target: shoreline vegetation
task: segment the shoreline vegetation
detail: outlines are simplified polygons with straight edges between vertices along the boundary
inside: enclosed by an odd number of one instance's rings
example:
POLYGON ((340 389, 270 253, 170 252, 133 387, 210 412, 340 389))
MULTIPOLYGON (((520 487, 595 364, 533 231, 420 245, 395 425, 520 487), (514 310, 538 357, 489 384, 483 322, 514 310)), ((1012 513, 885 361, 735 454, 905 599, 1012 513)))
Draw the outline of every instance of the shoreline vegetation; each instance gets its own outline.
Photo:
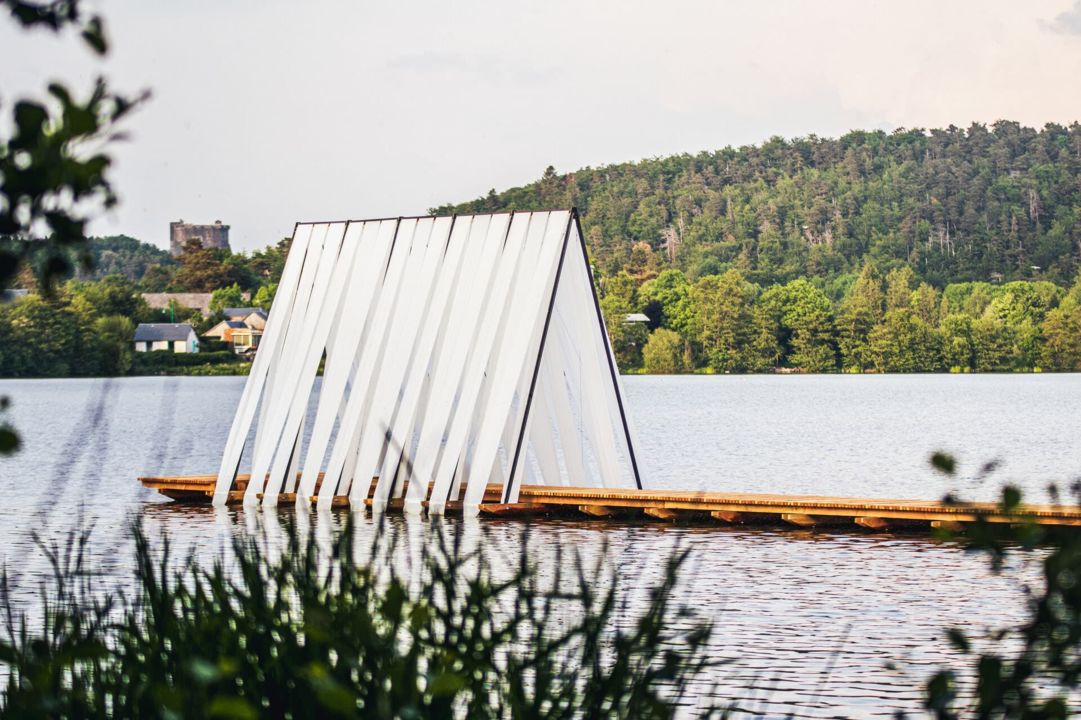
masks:
MULTIPOLYGON (((911 268, 901 267, 883 276, 868 262, 841 300, 834 302, 806 278, 764 288, 750 282, 736 268, 692 282, 678 270, 667 270, 638 286, 623 277, 602 279, 601 306, 619 367, 624 374, 715 374, 1081 372, 1081 277, 1068 289, 1047 281, 951 283, 942 291, 916 280, 911 268), (627 314, 649 312, 649 322, 625 322, 627 314)), ((220 321, 222 309, 247 303, 238 284, 214 291, 208 317, 184 308, 149 309, 136 283, 112 274, 99 281, 70 280, 47 296, 31 293, 0 304, 0 378, 186 375, 246 375, 252 366, 223 343, 203 338, 200 353, 134 352, 133 334, 137 322, 189 322, 201 332, 220 321)), ((274 286, 261 286, 256 306, 270 308, 274 286)))
MULTIPOLYGON (((558 173, 550 166, 538 182, 430 211, 439 215, 578 206, 597 289, 619 366, 625 373, 980 372, 1081 371, 1081 124, 1049 124, 1038 130, 1002 120, 991 125, 849 133, 839 138, 772 138, 763 144, 558 173), (649 320, 626 323, 627 316, 642 314, 649 320)), ((9 286, 30 289, 31 295, 0 305, 0 377, 51 377, 144 374, 243 374, 243 364, 210 359, 181 367, 130 358, 133 323, 190 322, 201 333, 220 321, 222 307, 270 307, 289 247, 288 238, 249 254, 206 248, 190 240, 177 257, 131 237, 90 238, 63 266, 78 269, 65 284, 36 293, 35 278, 57 258, 29 253, 23 271, 9 286), (206 317, 182 306, 152 311, 140 297, 142 292, 214 292, 214 301, 206 317)))

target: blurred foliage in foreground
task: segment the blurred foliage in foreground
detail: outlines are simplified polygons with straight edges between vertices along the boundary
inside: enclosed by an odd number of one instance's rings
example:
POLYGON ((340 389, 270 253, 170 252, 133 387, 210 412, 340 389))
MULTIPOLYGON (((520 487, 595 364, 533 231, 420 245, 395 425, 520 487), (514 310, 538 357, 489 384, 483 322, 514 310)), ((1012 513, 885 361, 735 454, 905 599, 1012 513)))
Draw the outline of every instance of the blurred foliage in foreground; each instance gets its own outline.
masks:
MULTIPOLYGON (((951 644, 972 662, 970 667, 943 669, 932 677, 926 688, 927 707, 938 720, 955 720, 959 718, 1011 718, 1026 719, 1063 718, 1076 714, 1078 686, 1081 681, 1081 527, 1037 525, 1026 514, 1021 491, 1009 485, 1002 490, 1000 512, 1014 520, 1010 523, 979 521, 968 526, 965 531, 970 549, 987 552, 994 571, 1001 571, 1010 557, 1035 551, 1041 553, 1041 582, 1036 588, 1026 588, 1027 618, 1019 628, 1000 629, 988 638, 975 639, 957 628, 947 631, 951 644)), ((934 468, 947 475, 955 475, 957 464, 951 456, 938 452, 930 459, 934 468)), ((1076 482, 1070 490, 1081 498, 1081 487, 1076 482)), ((1051 487, 1052 498, 1058 502, 1058 489, 1051 487)), ((983 471, 994 470, 991 463, 983 471)))
POLYGON ((576 557, 557 559, 552 575, 541 577, 529 558, 530 541, 523 536, 518 560, 470 550, 438 529, 422 543, 420 564, 403 570, 389 558, 408 556, 408 549, 378 539, 370 556, 358 557, 351 525, 329 547, 320 552, 304 531, 291 530, 280 553, 248 535, 235 541, 231 554, 206 569, 178 556, 166 541, 154 548, 140 529, 135 527, 134 596, 107 594, 85 561, 86 534, 71 537, 66 547, 51 551, 55 577, 41 595, 43 621, 32 625, 16 617, 6 574, 3 586, 8 622, 0 647, 0 672, 8 683, 0 699, 0 717, 162 718, 265 717, 671 718, 689 685, 714 665, 704 650, 712 629, 670 598, 686 553, 676 553, 663 565, 662 579, 651 587, 629 587, 602 558, 595 566, 576 557))
MULTIPOLYGON (((53 281, 90 262, 85 250, 85 229, 94 214, 117 205, 117 196, 107 174, 113 162, 104 149, 111 142, 123 138, 118 124, 148 96, 145 92, 132 97, 110 90, 104 78, 98 77, 86 101, 80 101, 63 83, 50 83, 45 98, 20 98, 13 104, 9 132, 0 134, 0 288, 6 287, 26 263, 39 286, 47 293, 53 281)), ((28 2, 24 0, 0 0, 0 11, 7 10, 16 24, 27 29, 39 28, 58 33, 68 30, 76 30, 87 47, 97 56, 104 56, 109 49, 102 17, 86 13, 80 0, 54 0, 50 2, 28 2)))
MULTIPOLYGON (((50 82, 45 98, 19 98, 12 106, 10 118, 0 117, 0 290, 7 288, 24 267, 47 297, 56 279, 69 273, 77 266, 86 266, 91 262, 85 250, 85 226, 96 212, 116 206, 117 197, 108 175, 112 160, 105 150, 108 144, 122 137, 118 127, 123 119, 148 96, 146 92, 131 97, 111 90, 103 77, 98 77, 85 101, 78 99, 63 83, 50 82)), ((102 17, 86 12, 81 0, 0 0, 0 12, 7 11, 18 26, 29 29, 44 29, 56 33, 73 29, 94 55, 104 56, 109 49, 102 17)), ((21 441, 12 424, 0 418, 0 457, 17 451, 21 441)), ((0 395, 0 414, 8 408, 9 398, 0 395)), ((0 347, 11 343, 0 331, 0 347)))

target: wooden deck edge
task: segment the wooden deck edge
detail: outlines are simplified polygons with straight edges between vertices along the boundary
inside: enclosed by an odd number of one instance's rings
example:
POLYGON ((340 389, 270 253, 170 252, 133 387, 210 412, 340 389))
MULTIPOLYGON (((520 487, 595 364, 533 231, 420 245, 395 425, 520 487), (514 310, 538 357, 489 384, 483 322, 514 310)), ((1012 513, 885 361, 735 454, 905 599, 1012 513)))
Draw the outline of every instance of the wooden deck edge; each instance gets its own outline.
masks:
MULTIPOLYGON (((715 525, 766 524, 818 528, 846 526, 867 531, 885 531, 962 525, 980 520, 996 523, 1032 522, 1038 524, 1081 527, 1081 507, 1040 505, 1022 506, 1016 515, 1007 515, 994 503, 965 503, 949 504, 938 501, 864 499, 815 496, 786 496, 771 494, 699 492, 534 486, 522 486, 517 503, 501 503, 501 486, 489 485, 480 506, 480 514, 493 517, 518 517, 564 515, 595 518, 643 519, 656 522, 703 522, 715 525)), ((140 477, 142 485, 180 502, 205 504, 211 502, 216 476, 140 477)), ((248 476, 240 475, 227 500, 230 505, 243 503, 248 476)), ((297 502, 296 493, 280 493, 278 505, 291 505, 297 502)), ((463 503, 451 500, 444 509, 447 514, 461 513, 463 503)), ((392 513, 404 510, 402 499, 392 499, 385 508, 392 513)), ((332 507, 350 507, 347 496, 334 496, 332 507)), ((374 479, 364 505, 371 506, 375 487, 374 479)), ((314 505, 316 496, 308 498, 314 505)))

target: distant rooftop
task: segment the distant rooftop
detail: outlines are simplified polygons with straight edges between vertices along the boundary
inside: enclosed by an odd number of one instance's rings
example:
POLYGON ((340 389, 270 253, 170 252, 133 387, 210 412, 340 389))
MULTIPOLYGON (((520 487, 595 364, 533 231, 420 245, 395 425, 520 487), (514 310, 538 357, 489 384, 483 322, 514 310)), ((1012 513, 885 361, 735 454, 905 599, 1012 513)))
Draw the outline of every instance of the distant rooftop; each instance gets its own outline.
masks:
POLYGON ((186 341, 194 330, 189 323, 141 323, 136 327, 134 341, 139 342, 176 341, 186 341))
POLYGON ((255 313, 267 318, 266 312, 261 307, 244 307, 242 308, 224 308, 222 312, 226 318, 243 318, 255 313))
POLYGON ((204 316, 209 315, 209 305, 212 295, 211 293, 143 293, 142 297, 152 309, 168 309, 170 301, 174 301, 177 305, 199 311, 204 316))

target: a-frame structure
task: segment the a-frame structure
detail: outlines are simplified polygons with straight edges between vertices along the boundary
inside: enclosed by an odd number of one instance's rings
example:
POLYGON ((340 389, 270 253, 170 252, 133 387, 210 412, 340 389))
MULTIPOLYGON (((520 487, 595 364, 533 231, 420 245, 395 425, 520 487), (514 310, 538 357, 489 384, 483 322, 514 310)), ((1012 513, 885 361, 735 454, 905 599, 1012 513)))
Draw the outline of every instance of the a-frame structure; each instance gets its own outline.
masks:
POLYGON ((592 279, 577 213, 573 210, 298 224, 269 318, 226 443, 214 497, 216 505, 227 502, 248 447, 251 476, 243 496, 245 504, 278 504, 280 493, 296 493, 298 503, 330 504, 335 497, 348 496, 353 507, 364 507, 375 477, 373 507, 379 511, 393 498, 405 498, 405 510, 442 514, 451 500, 462 501, 465 514, 476 514, 489 483, 500 485, 502 503, 515 503, 522 484, 641 488, 641 480, 620 380, 592 279))

